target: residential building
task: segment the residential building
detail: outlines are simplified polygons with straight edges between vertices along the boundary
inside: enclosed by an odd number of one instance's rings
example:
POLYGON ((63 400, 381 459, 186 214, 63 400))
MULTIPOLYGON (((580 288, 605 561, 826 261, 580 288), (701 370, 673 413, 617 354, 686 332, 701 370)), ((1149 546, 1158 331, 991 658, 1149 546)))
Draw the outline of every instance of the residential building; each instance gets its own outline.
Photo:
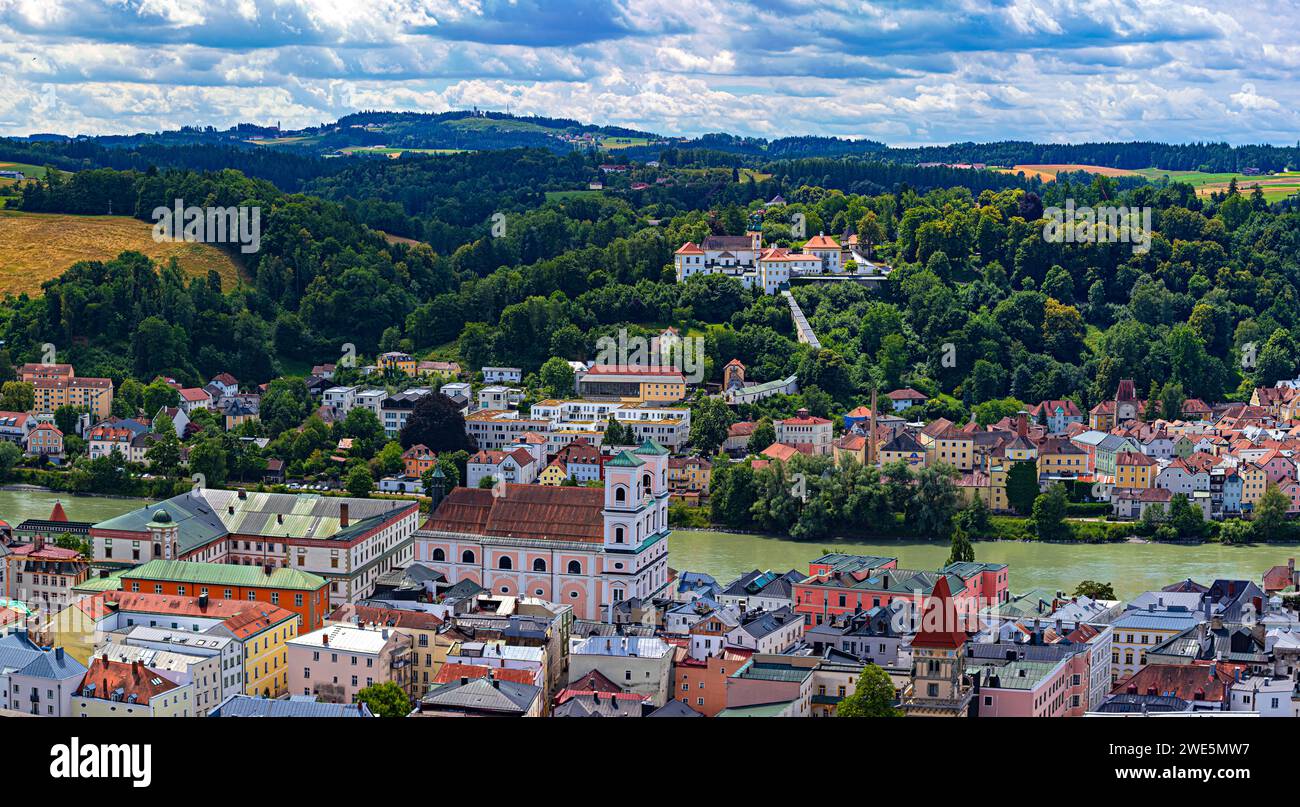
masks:
POLYGON ((178 684, 138 661, 128 663, 113 661, 97 656, 91 663, 80 684, 73 694, 71 709, 75 717, 195 717, 192 701, 193 689, 191 685, 178 684))
POLYGON ((0 637, 0 708, 32 715, 50 717, 72 717, 72 697, 86 672, 86 667, 66 653, 63 647, 52 648, 39 645, 32 641, 26 630, 20 629, 0 637))
POLYGON ((832 453, 833 422, 828 419, 810 415, 807 409, 800 409, 793 418, 773 421, 777 442, 796 447, 807 446, 806 452, 817 455, 827 455, 832 453))
POLYGON ((361 690, 374 684, 392 682, 409 692, 412 648, 410 635, 387 628, 369 629, 351 625, 335 624, 295 637, 287 642, 288 691, 293 694, 310 695, 329 703, 353 703, 361 690))

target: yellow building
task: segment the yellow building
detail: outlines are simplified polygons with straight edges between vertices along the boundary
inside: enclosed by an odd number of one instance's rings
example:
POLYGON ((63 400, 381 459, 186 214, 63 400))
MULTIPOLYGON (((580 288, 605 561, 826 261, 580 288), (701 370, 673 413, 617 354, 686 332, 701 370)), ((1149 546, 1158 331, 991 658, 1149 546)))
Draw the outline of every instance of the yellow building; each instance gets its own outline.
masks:
POLYGON ((379 356, 377 364, 382 371, 397 371, 410 376, 415 376, 417 372, 417 362, 411 355, 397 351, 390 351, 379 356))
POLYGON ((1242 479, 1242 504, 1244 509, 1247 505, 1253 507, 1261 499, 1267 488, 1268 481, 1266 471, 1261 467, 1253 463, 1243 463, 1237 467, 1237 473, 1242 479))
MULTIPOLYGON (((926 460, 928 465, 945 464, 964 472, 974 469, 974 436, 961 431, 950 424, 945 428, 931 433, 929 442, 926 446, 926 460)), ((922 430, 922 436, 926 435, 926 431, 922 430)))
POLYGON ((1005 512, 1010 510, 1007 495, 1007 471, 1011 465, 1010 461, 992 466, 987 472, 976 470, 962 475, 957 484, 958 492, 962 495, 964 505, 969 505, 977 498, 982 499, 990 510, 1005 512))
POLYGON ((670 490, 677 492, 691 492, 707 495, 711 478, 711 462, 705 458, 695 457, 686 458, 670 458, 668 464, 668 479, 670 490))
POLYGON ((246 695, 276 698, 288 693, 287 643, 298 636, 301 619, 298 615, 282 608, 267 606, 265 614, 260 610, 250 609, 228 619, 211 631, 219 635, 226 635, 241 641, 243 649, 246 695))
POLYGON ((549 486, 560 486, 569 476, 564 463, 557 459, 549 464, 538 476, 537 480, 539 484, 549 486))
POLYGON ((857 434, 847 434, 832 442, 832 451, 835 462, 838 466, 845 457, 861 464, 865 464, 867 460, 867 439, 865 435, 857 434))
POLYGON ((927 453, 925 448, 918 439, 908 432, 903 431, 879 449, 879 461, 882 466, 895 462, 900 461, 915 469, 925 467, 926 463, 927 453))
POLYGON ((643 402, 654 405, 670 404, 682 401, 686 395, 687 382, 682 372, 671 367, 657 366, 597 365, 579 373, 576 379, 576 387, 579 397, 594 399, 618 399, 643 402))
POLYGON ((1087 454, 1070 440, 1061 438, 1047 438, 1039 447, 1037 465, 1040 476, 1082 476, 1088 474, 1087 461, 1087 454))
POLYGON ((1155 460, 1143 454, 1135 452, 1121 452, 1116 458, 1115 486, 1123 488, 1137 488, 1142 489, 1149 488, 1154 484, 1157 468, 1155 460))
POLYGON ((111 406, 113 398, 113 387, 111 379, 104 378, 72 377, 70 378, 44 378, 33 380, 34 402, 33 411, 40 413, 52 413, 63 406, 70 406, 76 409, 92 413, 96 420, 107 418, 111 413, 111 406))

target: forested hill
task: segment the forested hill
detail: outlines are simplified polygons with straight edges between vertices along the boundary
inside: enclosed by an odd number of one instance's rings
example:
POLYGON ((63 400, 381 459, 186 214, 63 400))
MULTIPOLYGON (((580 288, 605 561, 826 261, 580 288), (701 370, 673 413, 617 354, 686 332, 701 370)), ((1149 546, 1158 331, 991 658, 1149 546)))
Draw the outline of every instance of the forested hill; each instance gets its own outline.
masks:
POLYGON ((463 361, 468 367, 506 363, 534 374, 548 358, 591 359, 598 338, 623 327, 649 335, 668 325, 705 336, 712 380, 728 360, 739 357, 757 381, 799 374, 801 394, 772 400, 746 415, 788 413, 800 405, 824 415, 864 402, 868 388, 911 386, 931 396, 928 415, 981 420, 1045 399, 1073 398, 1085 409, 1130 376, 1154 403, 1189 396, 1215 402, 1292 375, 1300 359, 1300 215, 1250 192, 1200 196, 1186 183, 1125 188, 1111 178, 1075 176, 1044 184, 984 172, 818 159, 780 161, 774 174, 711 166, 635 166, 626 173, 602 173, 599 154, 514 151, 357 163, 307 183, 310 193, 292 194, 236 171, 94 170, 25 185, 17 206, 30 211, 131 212, 142 218, 176 198, 216 205, 262 206, 261 251, 245 258, 254 281, 236 289, 151 266, 138 255, 72 267, 34 299, 7 299, 0 307, 0 334, 13 361, 36 360, 45 341, 85 374, 148 380, 161 373, 194 384, 224 370, 255 384, 287 369, 335 359, 346 342, 366 357, 391 348, 463 361), (675 283, 671 253, 684 242, 759 227, 770 244, 798 247, 790 222, 802 215, 808 233, 855 231, 875 259, 895 268, 881 292, 853 284, 793 290, 825 348, 817 353, 794 340, 782 300, 744 290, 734 278, 706 275, 675 283), (1054 242, 1044 239, 1042 212, 1068 198, 1078 203, 1151 207, 1154 231, 1147 252, 1128 243, 1054 242), (388 220, 431 244, 391 244, 378 232, 388 220), (1244 348, 1255 344, 1256 361, 1243 367, 1244 348), (503 213, 504 228, 493 233, 493 214, 503 213), (989 177, 1000 187, 970 188, 989 177))
POLYGON ((366 111, 348 115, 335 122, 293 131, 244 123, 222 131, 211 127, 185 127, 171 131, 68 139, 47 137, 25 141, 0 141, 0 160, 72 169, 90 167, 134 168, 187 166, 200 169, 232 167, 275 182, 284 189, 297 190, 307 178, 337 171, 309 159, 361 149, 491 150, 538 148, 558 153, 607 149, 620 160, 652 161, 671 150, 724 154, 728 165, 756 167, 779 161, 813 158, 853 158, 909 165, 925 163, 982 163, 992 166, 1083 164, 1123 169, 1197 170, 1207 172, 1238 172, 1251 167, 1262 172, 1300 168, 1300 145, 1283 146, 1206 143, 1169 144, 1143 141, 1055 144, 1009 141, 896 148, 871 139, 802 135, 771 139, 718 132, 691 137, 542 116, 520 116, 474 109, 439 113, 366 111), (302 163, 276 161, 275 154, 309 158, 302 163), (219 147, 247 154, 204 152, 202 147, 219 147), (167 154, 166 148, 193 147, 194 152, 167 154))

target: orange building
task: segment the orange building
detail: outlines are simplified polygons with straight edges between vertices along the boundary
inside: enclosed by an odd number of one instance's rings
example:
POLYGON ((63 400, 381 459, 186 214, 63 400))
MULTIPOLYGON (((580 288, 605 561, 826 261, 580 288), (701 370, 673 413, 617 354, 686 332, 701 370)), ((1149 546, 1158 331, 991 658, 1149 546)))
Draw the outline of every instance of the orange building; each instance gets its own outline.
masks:
POLYGON ((321 576, 288 567, 273 568, 260 566, 182 561, 154 560, 129 570, 121 575, 123 591, 156 594, 206 597, 210 599, 243 600, 268 602, 299 615, 302 620, 301 633, 313 631, 323 626, 330 612, 328 581, 321 576))
POLYGON ((402 454, 405 476, 418 479, 426 471, 435 467, 437 454, 423 444, 414 444, 402 454))
POLYGON ((752 656, 752 650, 739 648, 726 648, 707 658, 693 658, 688 647, 679 646, 675 650, 673 669, 673 698, 687 705, 692 709, 708 717, 713 717, 727 707, 727 680, 752 656))

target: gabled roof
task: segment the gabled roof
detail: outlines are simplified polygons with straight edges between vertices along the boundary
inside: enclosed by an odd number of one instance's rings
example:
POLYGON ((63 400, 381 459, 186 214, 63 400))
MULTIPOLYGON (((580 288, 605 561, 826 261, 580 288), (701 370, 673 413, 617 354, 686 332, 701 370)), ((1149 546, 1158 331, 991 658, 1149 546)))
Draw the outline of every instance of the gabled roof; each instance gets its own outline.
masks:
POLYGON ((593 488, 506 484, 504 496, 494 496, 491 490, 457 487, 450 492, 424 526, 428 530, 464 533, 474 535, 598 543, 604 541, 603 508, 605 491, 593 488))

